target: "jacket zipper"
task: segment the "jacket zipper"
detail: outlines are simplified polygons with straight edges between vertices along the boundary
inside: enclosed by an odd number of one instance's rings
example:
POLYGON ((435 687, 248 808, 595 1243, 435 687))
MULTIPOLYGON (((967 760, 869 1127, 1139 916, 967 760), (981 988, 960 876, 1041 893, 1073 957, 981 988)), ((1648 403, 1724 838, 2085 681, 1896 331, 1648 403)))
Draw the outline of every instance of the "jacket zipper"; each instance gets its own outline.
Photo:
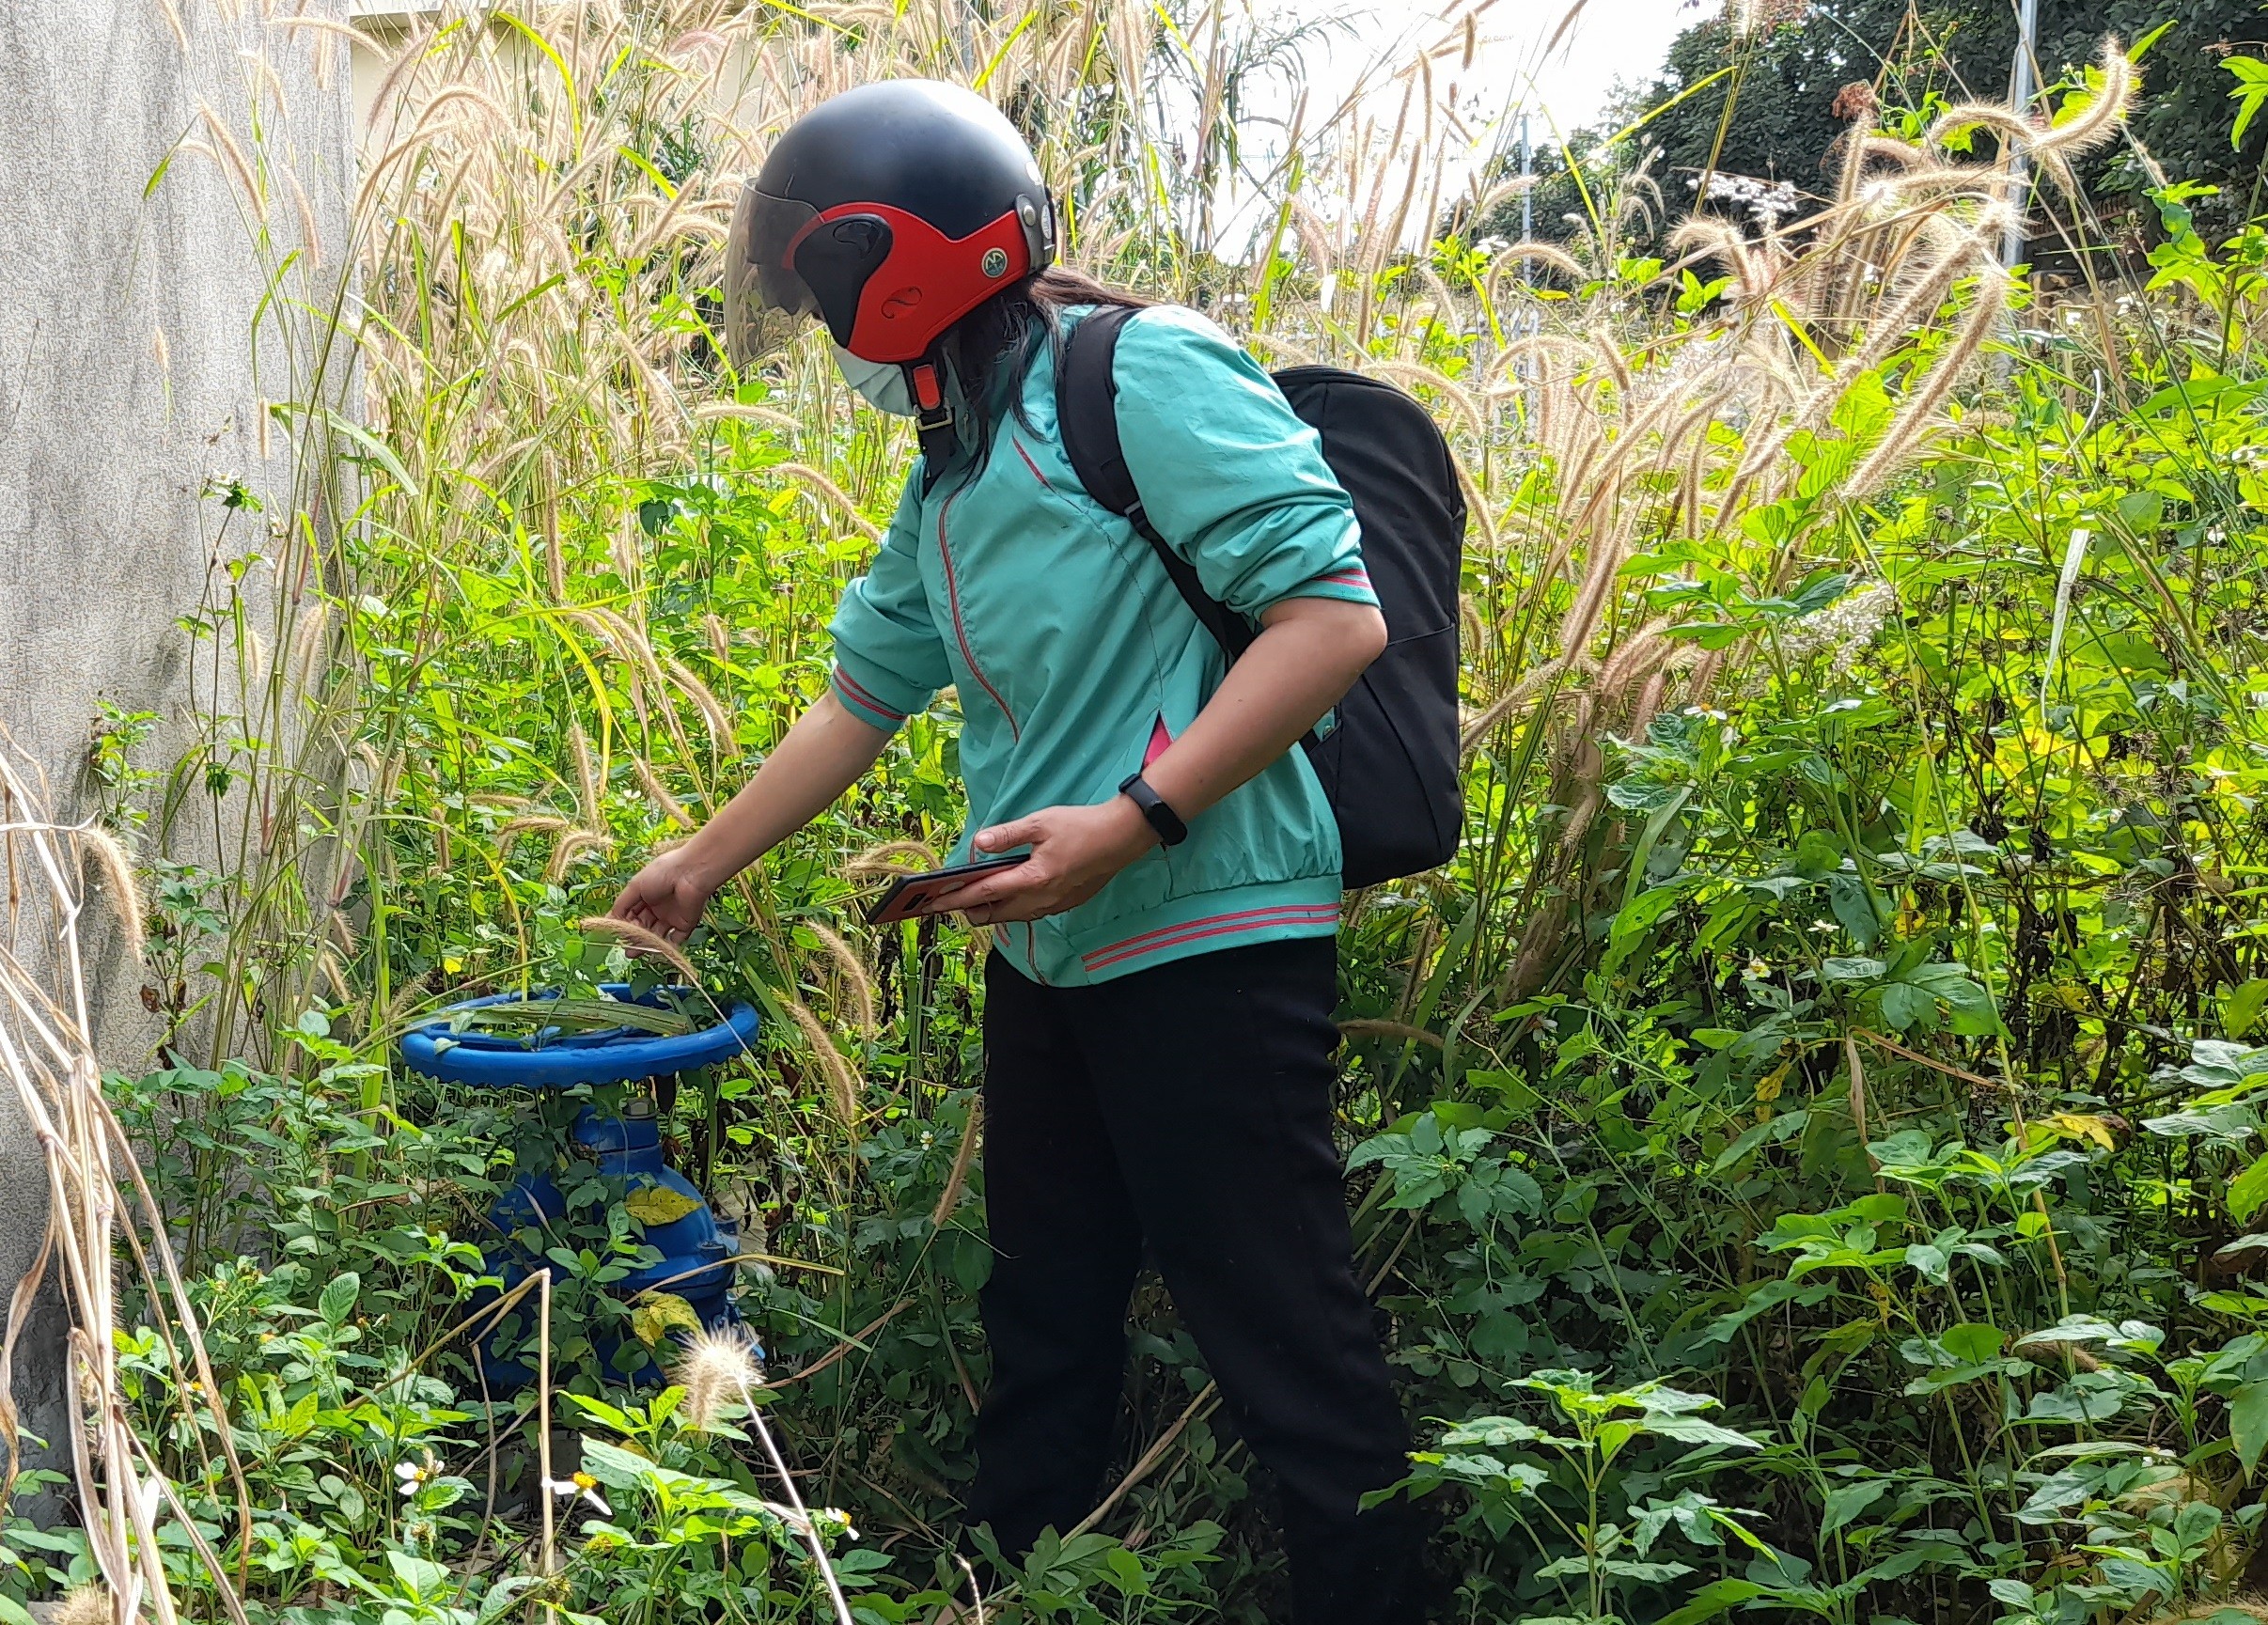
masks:
POLYGON ((946 523, 952 505, 966 487, 964 483, 946 498, 940 510, 938 524, 938 539, 950 612, 959 647, 972 674, 1001 711, 1010 727, 1012 737, 1020 740, 1020 727, 1005 701, 985 676, 974 654, 963 622, 951 551, 946 535, 946 523))

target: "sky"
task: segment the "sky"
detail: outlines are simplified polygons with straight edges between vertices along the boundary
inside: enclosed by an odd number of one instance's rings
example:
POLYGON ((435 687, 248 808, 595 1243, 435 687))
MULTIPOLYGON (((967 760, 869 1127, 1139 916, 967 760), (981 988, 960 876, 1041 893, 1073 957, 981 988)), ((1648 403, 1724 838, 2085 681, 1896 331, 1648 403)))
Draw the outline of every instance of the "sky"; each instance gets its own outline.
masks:
MULTIPOLYGON (((1538 140, 1543 138, 1548 117, 1565 131, 1592 121, 1605 109, 1619 79, 1639 83, 1658 70, 1674 34, 1719 8, 1722 0, 1586 0, 1567 21, 1575 0, 1498 0, 1481 21, 1494 40, 1482 59, 1478 83, 1500 92, 1507 101, 1525 97, 1536 116, 1538 140)), ((1399 38, 1418 32, 1433 8, 1402 0, 1360 0, 1354 10, 1355 48, 1332 57, 1351 63, 1391 47, 1399 38)), ((1287 0, 1305 10, 1312 0, 1287 0)))
MULTIPOLYGON (((1499 130, 1509 111, 1525 106, 1530 116, 1532 139, 1539 144, 1602 118, 1619 85, 1642 85, 1659 71, 1674 35, 1721 8, 1726 0, 1494 0, 1479 21, 1484 46, 1460 86, 1498 127, 1478 131, 1482 146, 1458 169, 1485 160, 1496 140, 1516 141, 1516 128, 1499 130)), ((1369 64, 1404 61, 1420 42, 1439 38, 1440 5, 1430 0, 1249 0, 1263 22, 1277 25, 1324 13, 1339 21, 1305 56, 1310 109, 1335 106, 1355 88, 1369 64)), ((1224 186, 1228 216, 1243 225, 1252 218, 1257 197, 1241 179, 1224 186)), ((1388 86, 1371 92, 1381 122, 1391 125, 1400 87, 1388 86)), ((1265 109, 1281 119, 1290 107, 1265 109)))

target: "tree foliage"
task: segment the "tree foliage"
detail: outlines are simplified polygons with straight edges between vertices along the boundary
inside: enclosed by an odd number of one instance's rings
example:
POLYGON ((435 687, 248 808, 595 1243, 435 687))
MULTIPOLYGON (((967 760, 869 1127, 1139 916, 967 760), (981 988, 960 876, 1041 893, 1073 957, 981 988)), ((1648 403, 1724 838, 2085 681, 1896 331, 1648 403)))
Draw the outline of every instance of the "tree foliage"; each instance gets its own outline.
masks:
MULTIPOLYGON (((1697 23, 1675 38, 1661 71, 1608 117, 1618 129, 1654 109, 1636 143, 1660 148, 1653 168, 1673 216, 1692 206, 1701 178, 1715 172, 1784 180, 1811 193, 1829 186, 1836 148, 1848 127, 1836 103, 1844 86, 1864 81, 1885 106, 1927 113, 1959 102, 2007 98, 2018 27, 2009 0, 1814 0, 1799 19, 1744 32, 1723 14, 1697 23)), ((2042 86, 2068 82, 2100 53, 2105 35, 2151 45, 2142 62, 2144 97, 2124 141, 2097 157, 2085 175, 2098 220, 2088 234, 2134 239, 2150 228, 2151 169, 2222 189, 2197 208, 2201 230, 2213 237, 2249 217, 2268 141, 2268 126, 2257 125, 2232 144, 2228 57, 2268 38, 2268 16, 2257 0, 2041 0, 2037 58, 2042 86)), ((1561 237, 1573 192, 1556 152, 1540 166, 1539 233, 1561 237)))

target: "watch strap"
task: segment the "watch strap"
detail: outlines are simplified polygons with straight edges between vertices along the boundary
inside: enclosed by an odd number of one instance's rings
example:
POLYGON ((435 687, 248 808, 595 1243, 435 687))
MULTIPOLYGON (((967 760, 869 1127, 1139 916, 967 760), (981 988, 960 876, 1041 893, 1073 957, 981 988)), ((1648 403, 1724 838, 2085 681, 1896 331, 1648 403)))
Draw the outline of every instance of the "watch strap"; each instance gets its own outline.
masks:
POLYGON ((1165 847, 1177 846, 1186 839, 1189 832, 1186 825, 1170 805, 1166 804, 1137 772, 1121 782, 1118 790, 1134 803, 1165 847))

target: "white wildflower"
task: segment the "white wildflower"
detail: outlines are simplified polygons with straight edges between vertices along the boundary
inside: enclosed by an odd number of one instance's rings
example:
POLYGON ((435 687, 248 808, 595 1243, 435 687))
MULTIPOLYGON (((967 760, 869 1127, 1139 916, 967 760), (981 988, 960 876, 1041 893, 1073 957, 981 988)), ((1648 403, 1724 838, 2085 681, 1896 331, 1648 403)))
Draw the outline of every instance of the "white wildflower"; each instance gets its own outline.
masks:
POLYGON ((1832 666, 1837 677, 1847 675, 1873 642, 1897 607, 1897 592, 1885 584, 1876 583, 1844 596, 1829 607, 1799 620, 1779 634, 1779 647, 1784 656, 1791 661, 1805 660, 1822 651, 1832 651, 1832 666))
POLYGON ((1766 230, 1775 229, 1782 220, 1798 212, 1803 205, 1802 195, 1791 181, 1768 181, 1755 177, 1728 174, 1712 174, 1708 179, 1707 200, 1729 205, 1766 230))
POLYGON ((566 1479, 544 1479, 544 1488, 555 1495, 564 1498, 581 1499, 594 1508, 603 1516, 611 1517, 611 1508, 599 1492, 595 1477, 578 1470, 566 1479))
POLYGON ((440 1476, 440 1466, 429 1450, 419 1462, 399 1462, 394 1468, 399 1492, 406 1497, 414 1496, 440 1476))

